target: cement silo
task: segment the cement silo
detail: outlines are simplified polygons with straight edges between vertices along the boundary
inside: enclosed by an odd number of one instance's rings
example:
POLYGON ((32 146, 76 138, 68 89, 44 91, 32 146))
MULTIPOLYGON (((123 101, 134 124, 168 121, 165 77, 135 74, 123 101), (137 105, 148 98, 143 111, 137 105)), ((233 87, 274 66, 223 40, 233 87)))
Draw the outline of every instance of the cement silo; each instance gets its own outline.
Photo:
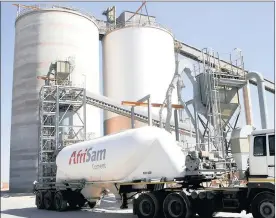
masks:
MULTIPOLYGON (((103 66, 104 88, 104 95, 118 101, 135 101, 151 93, 151 101, 157 103, 163 103, 165 98, 167 89, 173 77, 175 71, 174 38, 170 31, 159 26, 155 23, 141 25, 133 23, 131 24, 123 25, 107 32, 103 39, 103 66)), ((105 112, 104 122, 105 134, 114 133, 131 127, 129 118, 119 116, 109 112, 105 112)), ((158 116, 159 108, 153 108, 153 113, 158 116)), ((173 103, 176 103, 176 93, 173 96, 173 103)))
MULTIPOLYGON (((37 178, 39 122, 38 112, 39 104, 39 91, 44 82, 43 80, 38 80, 37 76, 47 75, 50 65, 57 60, 65 60, 69 57, 74 57, 75 61, 75 67, 72 78, 72 84, 78 86, 81 77, 85 82, 86 90, 95 93, 100 93, 99 70, 99 31, 95 19, 74 10, 50 7, 37 10, 21 11, 16 20, 15 25, 15 41, 14 64, 11 136, 10 191, 21 191, 23 192, 31 190, 33 181, 37 178)), ((87 121, 86 132, 92 132, 99 137, 101 124, 100 115, 100 110, 88 105, 86 107, 87 121)))

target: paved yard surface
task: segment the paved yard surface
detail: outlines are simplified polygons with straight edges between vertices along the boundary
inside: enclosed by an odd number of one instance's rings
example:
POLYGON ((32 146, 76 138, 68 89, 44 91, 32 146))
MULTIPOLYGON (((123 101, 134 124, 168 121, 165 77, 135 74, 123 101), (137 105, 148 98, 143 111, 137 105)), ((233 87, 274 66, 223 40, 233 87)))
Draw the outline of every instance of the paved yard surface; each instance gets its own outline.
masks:
MULTIPOLYGON (((103 199, 99 208, 91 209, 86 208, 79 211, 74 211, 60 212, 41 210, 37 210, 34 203, 35 199, 33 195, 19 195, 21 194, 14 195, 10 195, 1 193, 1 218, 75 218, 79 217, 84 218, 137 218, 136 216, 132 215, 132 209, 122 210, 119 209, 119 204, 115 202, 115 199, 111 196, 106 197, 103 199)), ((227 217, 252 218, 252 215, 238 214, 224 213, 220 213, 215 217, 227 217)))

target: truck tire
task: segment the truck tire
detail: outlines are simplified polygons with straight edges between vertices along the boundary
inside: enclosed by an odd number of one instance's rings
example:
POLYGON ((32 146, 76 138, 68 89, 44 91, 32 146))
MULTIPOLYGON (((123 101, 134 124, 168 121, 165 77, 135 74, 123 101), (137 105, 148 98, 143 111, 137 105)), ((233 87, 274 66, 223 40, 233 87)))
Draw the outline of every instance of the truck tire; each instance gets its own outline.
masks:
POLYGON ((48 190, 48 192, 47 190, 43 197, 43 202, 46 210, 50 210, 54 208, 54 198, 52 192, 48 190))
POLYGON ((66 199, 64 199, 64 197, 62 193, 63 192, 58 191, 57 193, 56 191, 54 198, 54 202, 55 208, 56 210, 62 212, 60 211, 65 211, 67 208, 67 203, 68 203, 66 199))
POLYGON ((252 210, 252 214, 254 218, 275 218, 275 198, 273 194, 268 192, 264 192, 259 194, 253 199, 251 206, 252 210))
POLYGON ((37 191, 36 193, 36 197, 35 201, 36 203, 37 209, 44 209, 45 208, 43 200, 43 192, 41 191, 37 191))
POLYGON ((166 218, 190 218, 192 214, 190 202, 188 198, 185 193, 181 192, 179 193, 175 192, 168 194, 164 201, 163 206, 163 211, 166 218))
POLYGON ((134 202, 134 210, 136 215, 140 218, 157 218, 158 216, 159 209, 160 207, 157 198, 151 193, 142 193, 134 202))

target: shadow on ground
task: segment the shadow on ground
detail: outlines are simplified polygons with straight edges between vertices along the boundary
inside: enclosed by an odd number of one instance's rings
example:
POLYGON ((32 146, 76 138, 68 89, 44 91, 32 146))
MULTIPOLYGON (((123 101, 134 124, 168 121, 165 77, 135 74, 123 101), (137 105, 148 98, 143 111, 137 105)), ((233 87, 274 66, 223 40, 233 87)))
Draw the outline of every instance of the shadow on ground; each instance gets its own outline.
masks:
POLYGON ((14 197, 31 196, 36 196, 32 193, 12 193, 8 191, 1 191, 1 197, 5 198, 14 197))
POLYGON ((35 218, 63 218, 75 218, 79 217, 84 218, 92 218, 90 217, 97 218, 121 218, 128 217, 128 218, 132 217, 134 218, 135 216, 131 214, 127 214, 119 213, 112 212, 112 210, 103 212, 99 211, 96 212, 83 210, 77 211, 70 211, 60 212, 43 210, 39 210, 35 207, 31 207, 33 208, 26 208, 10 209, 3 211, 1 211, 1 214, 5 214, 15 216, 15 217, 28 218, 32 217, 35 218))

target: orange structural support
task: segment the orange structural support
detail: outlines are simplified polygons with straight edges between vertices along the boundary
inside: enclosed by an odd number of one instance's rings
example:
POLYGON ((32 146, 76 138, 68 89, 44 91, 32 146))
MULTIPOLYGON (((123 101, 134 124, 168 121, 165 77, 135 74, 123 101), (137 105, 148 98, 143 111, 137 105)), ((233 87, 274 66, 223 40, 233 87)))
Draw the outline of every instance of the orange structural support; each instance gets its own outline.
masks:
POLYGON ((35 6, 30 6, 18 4, 11 4, 18 7, 19 9, 19 7, 32 9, 35 10, 40 10, 40 8, 35 6))

